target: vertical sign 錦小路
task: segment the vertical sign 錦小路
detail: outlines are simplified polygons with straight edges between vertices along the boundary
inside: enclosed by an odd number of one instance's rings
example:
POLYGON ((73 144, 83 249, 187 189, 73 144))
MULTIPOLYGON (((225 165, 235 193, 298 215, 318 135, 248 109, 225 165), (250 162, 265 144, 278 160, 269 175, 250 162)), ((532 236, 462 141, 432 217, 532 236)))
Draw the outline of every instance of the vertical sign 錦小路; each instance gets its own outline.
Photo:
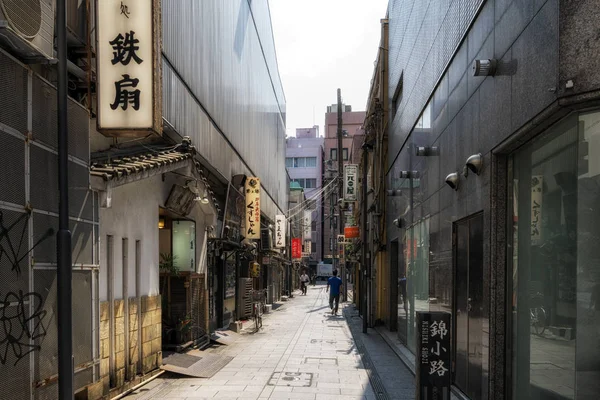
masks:
POLYGON ((261 215, 260 202, 260 179, 256 177, 247 177, 245 185, 245 202, 246 206, 245 225, 245 233, 244 237, 248 239, 260 239, 260 219, 261 215))
POLYGON ((305 210, 303 213, 302 228, 303 226, 303 239, 306 240, 310 240, 311 238, 311 232, 312 212, 309 210, 305 210))
POLYGON ((301 238, 292 238, 291 247, 292 247, 291 252, 292 250, 292 259, 301 259, 302 257, 302 249, 301 238))
POLYGON ((417 312, 417 350, 416 375, 417 381, 415 398, 418 400, 445 399, 450 399, 451 372, 450 347, 450 313, 442 312, 417 312))

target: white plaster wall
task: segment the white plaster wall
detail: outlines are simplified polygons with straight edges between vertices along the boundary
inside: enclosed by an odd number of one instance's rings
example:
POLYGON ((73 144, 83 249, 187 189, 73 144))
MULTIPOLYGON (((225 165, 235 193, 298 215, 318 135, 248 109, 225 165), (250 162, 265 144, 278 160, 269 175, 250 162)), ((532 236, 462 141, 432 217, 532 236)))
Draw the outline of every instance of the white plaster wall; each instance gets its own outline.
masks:
MULTIPOLYGON (((136 295, 135 254, 135 242, 140 239, 141 249, 141 263, 140 296, 148 295, 153 296, 159 294, 159 231, 158 227, 159 207, 163 206, 170 192, 172 185, 176 183, 184 185, 186 181, 173 174, 167 174, 164 183, 160 175, 113 189, 111 209, 100 208, 100 270, 99 279, 100 301, 108 301, 107 236, 112 234, 114 242, 113 260, 114 264, 114 299, 121 299, 123 295, 122 238, 128 238, 129 259, 128 266, 128 297, 136 295)), ((197 203, 187 217, 196 221, 196 259, 198 272, 206 272, 206 245, 204 241, 206 234, 206 226, 216 225, 216 216, 213 206, 197 203)))
POLYGON ((129 291, 129 296, 135 294, 135 241, 140 239, 141 251, 141 268, 140 291, 139 295, 158 295, 159 288, 158 264, 159 260, 158 247, 158 220, 159 206, 164 203, 161 175, 112 189, 112 208, 101 208, 99 213, 100 223, 100 272, 99 277, 100 301, 108 300, 107 281, 108 277, 107 262, 107 236, 112 235, 114 239, 114 275, 115 279, 114 292, 115 299, 122 299, 122 238, 128 238, 129 258, 129 291))

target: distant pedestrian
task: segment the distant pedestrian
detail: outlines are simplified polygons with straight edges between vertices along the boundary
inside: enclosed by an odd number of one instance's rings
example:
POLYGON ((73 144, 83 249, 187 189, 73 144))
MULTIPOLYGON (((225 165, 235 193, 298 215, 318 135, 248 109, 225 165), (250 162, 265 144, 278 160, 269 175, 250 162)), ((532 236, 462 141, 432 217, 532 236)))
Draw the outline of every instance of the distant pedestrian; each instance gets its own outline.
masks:
POLYGON ((339 304, 340 291, 342 287, 342 280, 336 275, 338 274, 337 270, 333 270, 333 276, 328 279, 327 286, 327 292, 331 286, 331 290, 329 300, 329 304, 332 311, 332 315, 337 315, 339 304), (333 306, 335 301, 335 307, 333 306))
POLYGON ((310 279, 305 270, 302 275, 300 277, 301 284, 301 288, 302 294, 306 295, 307 293, 307 286, 309 282, 310 279))

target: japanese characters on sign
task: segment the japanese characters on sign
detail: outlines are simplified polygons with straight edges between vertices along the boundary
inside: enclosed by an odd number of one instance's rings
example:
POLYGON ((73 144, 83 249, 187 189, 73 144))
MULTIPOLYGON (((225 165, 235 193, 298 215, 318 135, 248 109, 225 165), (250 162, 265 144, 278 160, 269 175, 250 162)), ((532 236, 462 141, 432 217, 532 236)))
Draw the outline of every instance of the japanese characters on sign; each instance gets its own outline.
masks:
POLYGON ((260 204, 260 180, 256 177, 248 177, 246 180, 244 192, 245 192, 246 203, 245 229, 244 237, 248 239, 260 239, 260 211, 261 213, 260 204))
POLYGON ((343 189, 344 193, 344 201, 357 201, 357 182, 358 166, 354 164, 349 164, 344 166, 344 185, 343 189))
POLYGON ((416 399, 450 398, 451 367, 450 360, 450 336, 449 332, 450 324, 450 314, 445 312, 417 312, 417 332, 418 336, 417 359, 417 388, 416 399))
POLYGON ((275 228, 275 248, 285 248, 286 244, 286 219, 284 215, 276 215, 275 228))
POLYGON ((303 225, 303 239, 308 240, 306 239, 311 239, 311 229, 312 215, 312 211, 308 210, 305 210, 303 214, 302 227, 303 225))
POLYGON ((537 245, 541 243, 542 209, 543 181, 543 176, 540 175, 532 176, 531 187, 532 185, 531 201, 531 241, 532 245, 537 245))
POLYGON ((292 259, 301 259, 302 257, 302 249, 301 238, 292 238, 292 244, 291 242, 292 248, 292 259))
POLYGON ((98 83, 98 129, 103 132, 116 130, 121 133, 114 132, 115 136, 138 130, 145 136, 149 130, 156 130, 158 109, 157 90, 155 64, 156 35, 154 29, 154 10, 155 0, 98 0, 97 49, 98 83))

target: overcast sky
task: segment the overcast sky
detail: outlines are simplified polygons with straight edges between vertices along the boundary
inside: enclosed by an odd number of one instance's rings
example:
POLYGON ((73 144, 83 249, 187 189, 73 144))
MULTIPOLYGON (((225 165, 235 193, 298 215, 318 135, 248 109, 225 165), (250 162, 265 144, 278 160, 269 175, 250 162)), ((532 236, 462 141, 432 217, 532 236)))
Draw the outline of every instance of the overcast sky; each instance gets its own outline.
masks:
POLYGON ((365 107, 380 39, 381 30, 380 19, 385 18, 388 0, 269 0, 280 75, 283 83, 287 105, 287 136, 294 136, 296 128, 306 128, 318 124, 323 135, 324 116, 327 106, 336 103, 337 88, 341 89, 343 102, 352 106, 354 111, 363 111, 365 107))

